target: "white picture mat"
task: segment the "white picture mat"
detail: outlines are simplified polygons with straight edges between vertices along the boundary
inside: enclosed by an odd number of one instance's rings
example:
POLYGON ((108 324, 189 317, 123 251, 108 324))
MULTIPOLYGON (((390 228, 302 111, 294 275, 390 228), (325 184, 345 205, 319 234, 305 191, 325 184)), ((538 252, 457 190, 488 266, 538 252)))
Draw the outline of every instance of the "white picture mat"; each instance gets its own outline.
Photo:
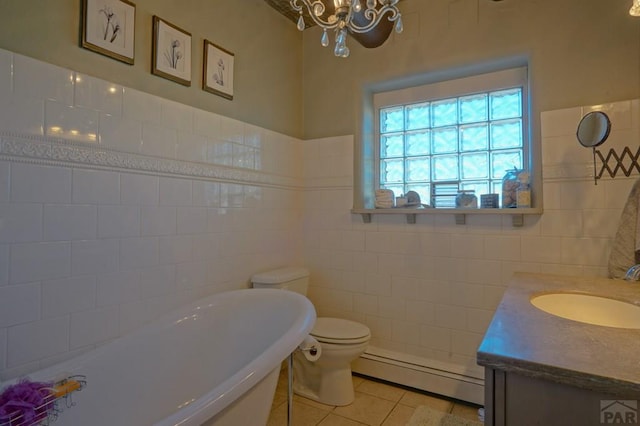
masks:
POLYGON ((119 0, 103 0, 101 1, 87 0, 85 38, 87 42, 101 48, 129 58, 134 58, 134 36, 135 14, 135 7, 132 6, 119 0), (113 28, 117 21, 118 29, 116 37, 112 39, 114 31, 113 28), (112 13, 110 20, 105 13, 112 13))
POLYGON ((165 73, 170 74, 185 80, 191 81, 191 36, 180 31, 166 24, 163 20, 158 21, 157 44, 156 69, 165 73), (172 53, 176 54, 179 53, 183 56, 176 61, 176 67, 175 68, 170 65, 170 61, 172 57, 172 53), (172 44, 176 41, 180 44, 176 47, 172 49, 172 44))
POLYGON ((207 44, 207 56, 206 79, 205 84, 210 88, 228 95, 233 96, 234 76, 234 55, 228 53, 212 44, 207 44))

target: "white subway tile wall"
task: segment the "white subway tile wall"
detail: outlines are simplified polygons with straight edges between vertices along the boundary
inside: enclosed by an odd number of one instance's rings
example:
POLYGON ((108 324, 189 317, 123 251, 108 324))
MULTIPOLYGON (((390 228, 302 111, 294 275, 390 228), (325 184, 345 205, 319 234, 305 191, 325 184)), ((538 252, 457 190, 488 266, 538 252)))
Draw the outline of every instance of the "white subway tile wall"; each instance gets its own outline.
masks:
POLYGON ((47 150, 50 140, 64 140, 104 149, 191 162, 229 165, 253 173, 252 185, 87 167, 67 167, 8 158, 0 159, 0 381, 28 373, 90 349, 128 332, 177 306, 210 293, 249 286, 249 278, 253 273, 289 264, 302 264, 301 141, 293 138, 6 51, 0 49, 0 138, 23 137, 47 150), (274 175, 282 177, 282 185, 264 184, 274 175))
POLYGON ((0 98, 0 107, 3 111, 0 115, 0 125, 3 130, 9 132, 14 132, 27 135, 40 136, 44 134, 44 107, 45 101, 41 100, 35 100, 24 98, 16 98, 9 95, 0 98))
POLYGON ((125 152, 138 153, 142 151, 142 122, 110 114, 100 114, 99 119, 99 134, 98 136, 100 145, 107 148, 125 152))
POLYGON ((455 364, 480 377, 482 373, 475 361, 476 349, 511 276, 515 271, 606 276, 609 251, 616 232, 621 211, 637 174, 628 178, 621 174, 614 179, 604 178, 594 185, 592 151, 580 146, 576 138, 576 128, 583 114, 594 109, 603 110, 609 114, 613 125, 609 141, 599 148, 605 152, 614 147, 619 154, 625 145, 635 146, 640 136, 640 101, 634 100, 588 107, 578 107, 543 113, 541 118, 544 213, 538 216, 525 216, 524 227, 512 227, 510 216, 467 215, 467 225, 455 225, 453 215, 418 216, 416 224, 407 224, 404 216, 374 215, 370 224, 364 224, 359 215, 351 215, 353 140, 351 136, 306 141, 303 159, 305 188, 304 237, 306 262, 311 268, 311 296, 319 315, 349 318, 367 324, 372 330, 371 346, 401 353, 455 364))
POLYGON ((99 115, 97 111, 84 108, 65 105, 56 101, 45 100, 45 135, 57 138, 64 138, 69 140, 93 143, 98 143, 98 119, 99 115))
POLYGON ((75 73, 75 78, 74 105, 96 111, 117 116, 122 116, 123 96, 123 87, 109 82, 78 73, 75 73))
POLYGON ((74 72, 70 70, 48 64, 44 62, 21 55, 13 54, 12 59, 13 70, 11 80, 13 91, 12 96, 18 99, 31 99, 40 101, 47 100, 60 102, 62 105, 73 106, 74 90, 74 72))
POLYGON ((51 166, 45 166, 20 163, 11 164, 10 192, 11 191, 10 199, 12 203, 32 203, 36 202, 45 203, 71 203, 71 182, 72 173, 71 169, 51 166))

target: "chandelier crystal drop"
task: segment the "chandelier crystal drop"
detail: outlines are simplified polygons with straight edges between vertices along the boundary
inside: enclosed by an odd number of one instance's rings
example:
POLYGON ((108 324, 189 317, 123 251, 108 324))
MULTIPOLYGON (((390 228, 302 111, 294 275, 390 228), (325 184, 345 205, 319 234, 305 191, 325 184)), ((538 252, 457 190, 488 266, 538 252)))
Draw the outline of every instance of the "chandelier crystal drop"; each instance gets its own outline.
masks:
MULTIPOLYGON (((397 33, 403 32, 403 25, 400 12, 396 5, 399 0, 366 0, 363 8, 362 0, 290 0, 291 7, 300 14, 297 25, 298 30, 303 31, 305 27, 303 13, 304 7, 314 22, 324 30, 321 39, 321 45, 326 48, 329 44, 327 29, 336 31, 334 53, 337 57, 349 57, 349 49, 346 44, 347 32, 358 33, 366 33, 378 25, 384 17, 390 21, 395 22, 394 28, 397 33), (324 4, 329 1, 333 1, 333 11, 324 4), (354 14, 362 14, 363 19, 354 20, 354 14)), ((640 0, 633 1, 640 2, 640 0)))

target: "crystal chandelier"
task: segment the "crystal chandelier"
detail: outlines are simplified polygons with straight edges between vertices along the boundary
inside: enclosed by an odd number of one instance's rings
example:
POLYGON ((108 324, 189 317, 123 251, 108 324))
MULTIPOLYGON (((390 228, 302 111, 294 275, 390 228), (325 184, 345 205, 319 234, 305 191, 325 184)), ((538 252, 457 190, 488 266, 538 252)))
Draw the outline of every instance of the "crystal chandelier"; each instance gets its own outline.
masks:
POLYGON ((324 30, 321 39, 321 45, 326 48, 329 44, 329 37, 326 30, 335 29, 335 43, 334 54, 339 57, 348 57, 350 52, 346 44, 347 32, 358 33, 365 33, 371 30, 388 14, 388 21, 395 21, 395 30, 398 34, 403 31, 403 26, 400 12, 396 5, 399 0, 367 0, 364 9, 360 0, 333 0, 334 6, 334 13, 325 17, 326 7, 322 0, 290 0, 291 7, 300 14, 297 25, 298 30, 303 31, 305 27, 303 16, 303 6, 305 6, 314 22, 324 30), (363 19, 353 19, 362 12, 363 19))
POLYGON ((632 5, 629 11, 629 14, 636 17, 640 16, 640 0, 634 0, 632 5))

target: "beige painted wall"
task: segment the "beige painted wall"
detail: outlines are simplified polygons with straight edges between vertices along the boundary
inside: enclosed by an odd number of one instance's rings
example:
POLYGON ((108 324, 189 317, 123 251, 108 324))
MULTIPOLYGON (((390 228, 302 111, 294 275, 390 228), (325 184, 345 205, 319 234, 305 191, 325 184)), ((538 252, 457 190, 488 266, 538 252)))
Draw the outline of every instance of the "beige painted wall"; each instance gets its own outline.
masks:
POLYGON ((499 2, 484 0, 405 0, 400 3, 405 31, 399 35, 394 34, 381 48, 366 50, 350 39, 351 56, 347 59, 333 57, 331 48, 320 47, 320 31, 316 28, 304 32, 304 139, 356 133, 356 113, 362 87, 408 76, 427 76, 443 71, 468 67, 521 55, 529 59, 533 109, 534 141, 539 137, 539 115, 541 111, 636 98, 640 95, 640 18, 632 18, 627 13, 632 1, 580 0, 506 0, 499 2))
POLYGON ((147 92, 305 139, 356 133, 357 106, 363 85, 374 84, 408 76, 422 76, 517 56, 527 57, 530 62, 535 139, 540 111, 640 97, 640 19, 632 19, 627 12, 630 2, 595 0, 508 0, 497 2, 486 0, 403 0, 400 4, 404 16, 405 32, 391 37, 381 48, 367 50, 350 40, 351 55, 347 60, 335 58, 330 50, 319 46, 320 32, 316 27, 305 31, 302 44, 295 26, 260 0, 187 0, 180 2, 165 0, 137 0, 136 63, 130 66, 79 47, 80 0, 3 0, 0 11, 0 47, 73 69, 147 92), (193 33, 193 85, 188 88, 150 74, 151 48, 151 18, 154 13, 193 33), (201 91, 202 41, 205 37, 234 52, 236 56, 235 99, 231 101, 201 91))
POLYGON ((0 47, 9 50, 153 94, 297 137, 302 136, 302 38, 292 22, 288 21, 261 0, 132 0, 136 5, 135 64, 131 66, 79 47, 80 9, 82 0, 2 0, 0 7, 0 47), (151 74, 152 15, 156 15, 192 33, 192 86, 186 87, 151 74), (201 87, 203 42, 205 38, 235 53, 234 100, 230 101, 203 91, 201 87))

